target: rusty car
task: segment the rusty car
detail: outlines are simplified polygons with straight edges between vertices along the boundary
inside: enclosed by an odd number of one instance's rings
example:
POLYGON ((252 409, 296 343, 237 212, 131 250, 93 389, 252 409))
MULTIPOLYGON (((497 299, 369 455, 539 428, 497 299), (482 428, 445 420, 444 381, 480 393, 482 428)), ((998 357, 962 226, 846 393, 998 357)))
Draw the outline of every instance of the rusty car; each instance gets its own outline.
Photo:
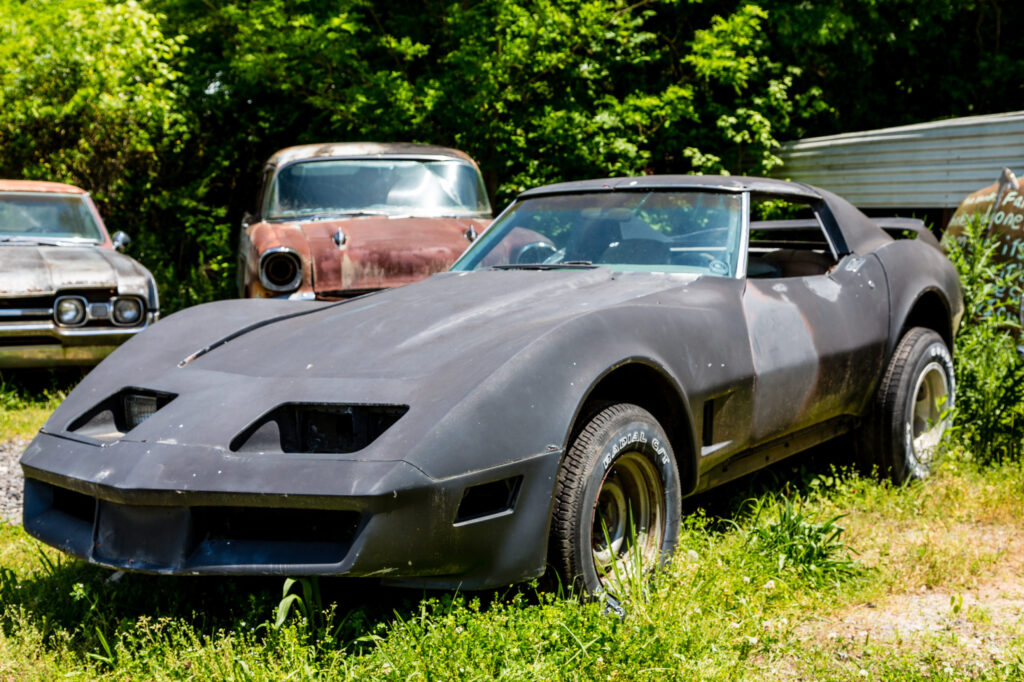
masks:
POLYGON ((110 236, 88 192, 71 185, 43 181, 0 180, 0 368, 95 365, 122 343, 154 323, 160 313, 155 279, 145 267, 126 255, 117 252, 130 241, 122 231, 110 236))
POLYGON ((542 575, 548 566, 591 593, 607 589, 620 572, 656 566, 678 542, 682 499, 842 435, 844 447, 898 482, 928 476, 955 397, 951 345, 964 310, 957 274, 921 221, 871 219, 836 195, 807 185, 743 177, 649 176, 575 182, 536 188, 521 194, 447 272, 401 287, 339 302, 247 300, 210 303, 171 315, 152 333, 118 350, 106 371, 90 374, 57 409, 23 454, 25 531, 88 562, 123 570, 173 574, 315 574, 379 578, 389 584, 470 589, 504 585, 542 575))
POLYGON ((337 299, 409 283, 447 269, 491 220, 491 209, 478 167, 468 155, 450 148, 406 143, 332 143, 296 146, 279 151, 265 163, 257 213, 245 217, 240 235, 238 281, 242 297, 286 297, 292 299, 337 299))

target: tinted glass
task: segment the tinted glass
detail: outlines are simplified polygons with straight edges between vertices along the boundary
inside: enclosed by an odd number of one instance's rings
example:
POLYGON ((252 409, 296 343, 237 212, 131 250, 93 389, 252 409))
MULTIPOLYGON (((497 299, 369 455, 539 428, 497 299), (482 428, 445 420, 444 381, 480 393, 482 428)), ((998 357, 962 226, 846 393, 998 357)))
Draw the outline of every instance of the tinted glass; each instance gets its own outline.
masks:
POLYGON ((490 208, 478 170, 470 165, 459 161, 436 161, 369 159, 310 161, 287 166, 276 175, 266 210, 266 217, 270 219, 291 218, 321 215, 340 215, 365 213, 398 216, 488 216, 490 208))
POLYGON ((102 241, 102 235, 90 210, 80 195, 31 192, 0 192, 0 236, 21 239, 84 239, 97 242, 102 241))
POLYGON ((469 270, 493 267, 527 267, 533 264, 548 266, 580 264, 606 265, 622 271, 689 272, 721 276, 734 276, 743 221, 742 198, 738 194, 686 191, 618 191, 539 197, 518 202, 492 226, 452 267, 456 270, 469 270))

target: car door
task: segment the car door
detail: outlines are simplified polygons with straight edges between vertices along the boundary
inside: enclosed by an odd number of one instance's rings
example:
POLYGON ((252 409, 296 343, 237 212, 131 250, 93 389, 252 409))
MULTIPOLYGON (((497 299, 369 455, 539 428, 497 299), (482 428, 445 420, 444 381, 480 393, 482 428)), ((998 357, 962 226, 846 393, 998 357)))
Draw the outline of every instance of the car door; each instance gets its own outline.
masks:
MULTIPOLYGON (((883 269, 875 256, 837 255, 834 242, 823 225, 832 223, 820 213, 828 209, 822 204, 807 204, 811 218, 788 220, 751 220, 748 245, 747 278, 743 296, 743 307, 750 339, 755 379, 750 441, 753 445, 842 416, 860 413, 881 370, 888 325, 888 297, 883 269)), ((752 200, 752 218, 756 218, 756 201, 752 200)))

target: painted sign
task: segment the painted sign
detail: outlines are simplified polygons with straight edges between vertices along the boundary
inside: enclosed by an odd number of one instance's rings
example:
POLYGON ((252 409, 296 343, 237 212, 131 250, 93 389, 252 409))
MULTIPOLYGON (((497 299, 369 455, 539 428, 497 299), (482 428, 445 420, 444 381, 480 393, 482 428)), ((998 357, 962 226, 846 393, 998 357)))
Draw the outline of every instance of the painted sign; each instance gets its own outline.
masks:
MULTIPOLYGON (((968 195, 960 204, 947 226, 946 237, 962 243, 966 236, 967 221, 974 215, 988 222, 987 235, 997 241, 993 261, 1004 264, 1006 274, 1021 270, 1024 265, 1024 188, 1020 188, 1016 178, 1009 169, 1005 169, 998 182, 968 195)), ((994 291, 996 299, 1006 302, 1011 293, 1001 286, 994 291)))

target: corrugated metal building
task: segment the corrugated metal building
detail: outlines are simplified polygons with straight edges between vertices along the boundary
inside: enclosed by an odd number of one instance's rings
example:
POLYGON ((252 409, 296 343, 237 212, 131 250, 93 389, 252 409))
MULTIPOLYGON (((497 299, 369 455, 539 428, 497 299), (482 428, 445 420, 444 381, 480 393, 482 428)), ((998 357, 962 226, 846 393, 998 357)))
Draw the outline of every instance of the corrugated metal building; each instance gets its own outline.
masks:
POLYGON ((809 183, 835 192, 871 214, 929 215, 944 225, 952 211, 965 196, 996 181, 1002 168, 1009 167, 1019 176, 1024 175, 1024 111, 968 117, 868 131, 804 139, 785 143, 779 153, 785 164, 774 171, 773 176, 809 183))

